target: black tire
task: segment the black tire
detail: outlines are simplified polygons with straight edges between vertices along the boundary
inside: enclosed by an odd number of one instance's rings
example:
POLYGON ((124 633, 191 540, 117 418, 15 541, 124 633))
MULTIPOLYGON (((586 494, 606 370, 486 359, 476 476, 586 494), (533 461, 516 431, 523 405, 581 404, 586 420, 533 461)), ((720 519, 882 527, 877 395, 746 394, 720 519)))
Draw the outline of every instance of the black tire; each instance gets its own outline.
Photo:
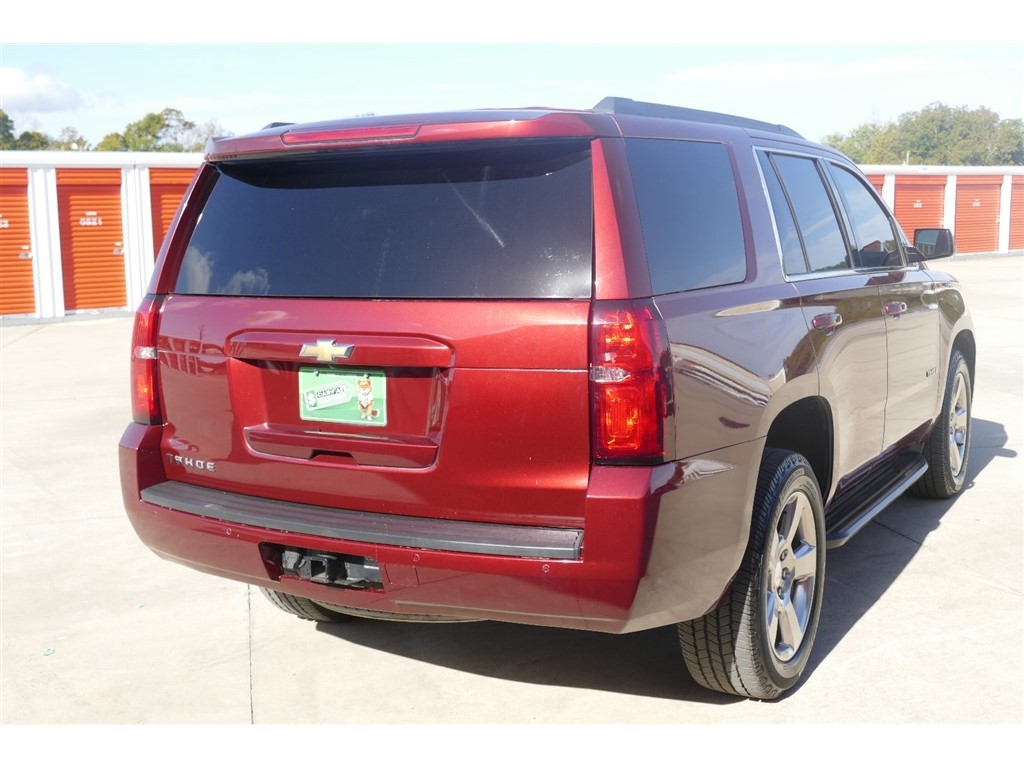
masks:
POLYGON ((825 578, 825 527, 820 491, 809 464, 800 454, 768 448, 763 457, 755 496, 749 542, 741 564, 728 593, 716 608, 701 618, 679 623, 678 633, 685 663, 693 679, 704 687, 725 693, 757 699, 774 699, 796 684, 808 661, 818 626, 825 578))
POLYGON ((959 350, 954 349, 951 356, 941 412, 929 436, 924 444, 922 452, 929 464, 928 471, 910 488, 913 495, 927 498, 946 499, 958 493, 963 486, 967 473, 970 448, 972 393, 972 384, 970 374, 963 356, 959 350))
POLYGON ((337 622, 352 621, 351 616, 331 610, 309 599, 261 587, 261 592, 267 597, 269 601, 281 610, 303 619, 319 622, 337 622))
POLYGON ((463 623, 482 621, 480 619, 428 614, 411 614, 362 608, 353 608, 326 603, 318 603, 317 605, 332 612, 336 612, 354 618, 362 618, 386 621, 408 623, 434 624, 463 623))
POLYGON ((261 587, 263 594, 276 606, 286 612, 304 619, 320 622, 344 622, 359 618, 412 623, 459 623, 480 621, 478 619, 437 615, 399 613, 360 608, 355 608, 313 601, 309 599, 261 587))

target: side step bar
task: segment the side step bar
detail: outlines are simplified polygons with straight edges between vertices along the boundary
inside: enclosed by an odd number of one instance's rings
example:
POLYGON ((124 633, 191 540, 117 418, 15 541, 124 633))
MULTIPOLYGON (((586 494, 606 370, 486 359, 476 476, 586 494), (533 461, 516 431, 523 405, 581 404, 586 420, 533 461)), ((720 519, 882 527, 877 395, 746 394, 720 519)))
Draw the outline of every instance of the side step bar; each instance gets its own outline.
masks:
POLYGON ((885 469, 874 477, 872 482, 856 488, 839 498, 836 504, 830 505, 825 514, 826 538, 826 548, 834 548, 843 545, 866 525, 869 521, 903 494, 929 467, 923 455, 910 453, 895 457, 885 469))

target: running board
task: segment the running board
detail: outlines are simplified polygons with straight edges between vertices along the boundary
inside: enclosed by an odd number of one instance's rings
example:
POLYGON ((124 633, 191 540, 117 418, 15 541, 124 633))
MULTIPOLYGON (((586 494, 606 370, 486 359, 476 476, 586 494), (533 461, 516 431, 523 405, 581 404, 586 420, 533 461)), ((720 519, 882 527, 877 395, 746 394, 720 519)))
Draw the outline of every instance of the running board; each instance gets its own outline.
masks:
POLYGON ((857 533, 874 517, 902 495, 929 467, 923 455, 911 453, 895 457, 886 468, 872 476, 868 482, 862 484, 840 498, 837 503, 826 511, 825 520, 827 549, 841 546, 857 533))

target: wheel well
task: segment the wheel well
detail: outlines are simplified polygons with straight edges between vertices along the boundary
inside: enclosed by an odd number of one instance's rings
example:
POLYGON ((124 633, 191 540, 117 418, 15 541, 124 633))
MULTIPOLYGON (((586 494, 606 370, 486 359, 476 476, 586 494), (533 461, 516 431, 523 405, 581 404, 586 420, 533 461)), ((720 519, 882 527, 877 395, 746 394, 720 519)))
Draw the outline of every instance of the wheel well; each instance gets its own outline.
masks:
POLYGON ((959 350, 963 355, 970 374, 972 391, 973 391, 975 382, 975 373, 976 347, 973 335, 970 331, 965 330, 960 332, 954 340, 952 347, 959 350))
POLYGON ((826 401, 819 397, 809 397, 790 404, 777 415, 770 428, 767 437, 766 448, 776 448, 798 452, 805 457, 813 470, 821 492, 822 498, 826 499, 831 482, 833 439, 831 412, 826 401))

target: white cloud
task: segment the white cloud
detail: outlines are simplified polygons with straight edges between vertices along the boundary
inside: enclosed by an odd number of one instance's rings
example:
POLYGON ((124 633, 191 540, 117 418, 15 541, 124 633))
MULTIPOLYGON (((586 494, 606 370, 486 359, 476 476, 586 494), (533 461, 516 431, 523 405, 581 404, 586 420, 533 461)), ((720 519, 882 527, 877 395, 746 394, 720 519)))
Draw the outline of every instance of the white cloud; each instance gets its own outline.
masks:
POLYGON ((42 112, 57 112, 73 110, 82 104, 82 98, 72 86, 47 74, 40 73, 32 74, 20 69, 9 67, 0 67, 0 107, 9 112, 31 113, 42 112))

